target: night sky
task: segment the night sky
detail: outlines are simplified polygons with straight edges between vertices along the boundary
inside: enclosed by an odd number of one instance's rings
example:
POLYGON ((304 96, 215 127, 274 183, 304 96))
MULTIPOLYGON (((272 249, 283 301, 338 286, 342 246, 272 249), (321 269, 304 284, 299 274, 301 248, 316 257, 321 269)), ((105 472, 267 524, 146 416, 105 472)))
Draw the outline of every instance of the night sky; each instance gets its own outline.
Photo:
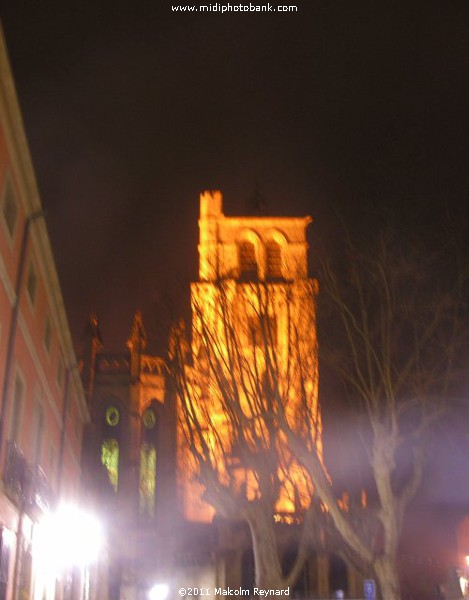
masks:
POLYGON ((272 214, 311 214, 316 221, 310 229, 312 247, 316 235, 331 238, 337 234, 330 217, 338 210, 354 227, 367 229, 384 206, 396 208, 403 236, 436 222, 448 206, 461 208, 468 196, 469 84, 469 2, 445 2, 301 1, 295 14, 216 13, 192 14, 172 12, 170 3, 81 2, 79 7, 67 2, 7 2, 2 18, 21 105, 71 325, 77 344, 87 315, 92 309, 100 317, 106 346, 122 348, 135 309, 142 308, 152 337, 159 335, 158 312, 169 296, 176 311, 187 302, 188 282, 197 278, 198 193, 205 188, 220 188, 224 193, 226 214, 242 214, 257 182, 272 214))
MULTIPOLYGON (((82 1, 79 7, 70 2, 12 2, 3 5, 2 21, 64 296, 78 350, 88 312, 98 313, 106 348, 122 350, 135 309, 142 308, 152 344, 159 348, 164 345, 168 302, 175 314, 187 306, 189 281, 197 279, 198 194, 204 189, 222 189, 226 214, 242 214, 257 185, 273 214, 312 215, 315 220, 309 231, 313 271, 315 239, 332 241, 340 234, 334 221, 337 212, 359 237, 377 227, 391 214, 402 240, 423 235, 431 247, 437 227, 447 213, 460 220, 469 201, 469 1, 298 1, 298 13, 189 14, 172 12, 170 3, 82 1)), ((460 490, 448 490, 451 497, 461 499, 460 490)), ((455 466, 454 481, 462 482, 455 466)), ((460 446, 450 452, 465 452, 460 446)))

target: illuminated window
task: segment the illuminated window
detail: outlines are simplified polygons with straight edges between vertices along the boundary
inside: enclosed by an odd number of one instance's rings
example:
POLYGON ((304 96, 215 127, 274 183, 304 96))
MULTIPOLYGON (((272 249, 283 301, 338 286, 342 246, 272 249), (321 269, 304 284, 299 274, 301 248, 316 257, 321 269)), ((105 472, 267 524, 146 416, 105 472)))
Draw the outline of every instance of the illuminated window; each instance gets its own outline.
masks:
POLYGON ((118 484, 119 455, 119 445, 116 439, 112 438, 103 441, 101 448, 101 461, 103 465, 107 470, 110 482, 115 491, 117 492, 118 484))
POLYGON ((26 287, 31 303, 34 305, 36 298, 38 284, 38 280, 36 272, 33 264, 31 262, 29 269, 27 278, 26 287))
POLYGON ((282 278, 282 261, 281 248, 279 244, 271 239, 266 245, 266 261, 267 259, 266 269, 267 277, 272 278, 282 278))
POLYGON ((243 241, 238 245, 240 279, 249 280, 257 279, 258 275, 258 270, 256 258, 255 248, 253 243, 247 241, 243 241))
POLYGON ((9 178, 7 178, 6 181, 3 197, 2 209, 3 215, 7 229, 11 237, 13 236, 18 217, 18 207, 15 193, 13 187, 9 178))
POLYGON ((156 418, 155 413, 153 409, 149 408, 143 413, 143 417, 142 419, 144 427, 148 430, 154 429, 156 424, 156 418))
POLYGON ((105 417, 106 421, 106 422, 109 426, 114 427, 118 425, 120 417, 119 411, 116 407, 112 406, 107 408, 105 417))
POLYGON ((141 446, 140 467, 140 513, 152 516, 154 515, 156 478, 156 449, 154 444, 149 442, 143 442, 141 446))

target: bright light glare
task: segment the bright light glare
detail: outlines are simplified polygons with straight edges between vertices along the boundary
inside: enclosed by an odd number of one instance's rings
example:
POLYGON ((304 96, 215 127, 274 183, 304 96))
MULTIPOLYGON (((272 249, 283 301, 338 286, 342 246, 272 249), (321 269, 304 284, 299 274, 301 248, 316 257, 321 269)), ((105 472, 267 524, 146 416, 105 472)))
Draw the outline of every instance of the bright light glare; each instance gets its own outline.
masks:
POLYGON ((7 547, 11 548, 13 545, 15 539, 15 535, 12 531, 5 527, 1 530, 2 543, 4 543, 7 547))
POLYGON ((58 568, 73 565, 85 565, 96 560, 102 547, 103 535, 101 525, 94 516, 71 505, 61 505, 55 513, 48 514, 41 522, 38 529, 35 547, 39 556, 48 558, 48 562, 58 568))
POLYGON ((469 582, 467 578, 463 576, 459 577, 459 582, 462 594, 466 597, 466 595, 469 590, 469 586, 468 584, 469 582))
POLYGON ((149 592, 149 600, 165 600, 168 594, 169 590, 169 586, 166 584, 155 584, 149 592))

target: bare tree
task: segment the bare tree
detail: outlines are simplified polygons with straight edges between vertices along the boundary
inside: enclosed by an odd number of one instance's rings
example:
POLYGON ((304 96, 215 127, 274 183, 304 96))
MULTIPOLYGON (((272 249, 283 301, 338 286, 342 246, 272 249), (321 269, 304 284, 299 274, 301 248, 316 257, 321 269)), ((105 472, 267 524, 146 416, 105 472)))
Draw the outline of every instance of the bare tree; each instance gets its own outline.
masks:
POLYGON ((221 516, 247 522, 250 529, 254 556, 256 584, 262 588, 282 589, 293 585, 301 572, 313 535, 311 498, 312 488, 309 476, 288 449, 285 435, 280 429, 277 414, 284 411, 294 420, 307 408, 309 433, 319 448, 320 420, 317 398, 317 362, 314 314, 315 283, 304 284, 256 283, 239 286, 234 280, 200 285, 192 296, 192 338, 190 342, 182 324, 173 331, 171 350, 179 400, 180 433, 184 436, 185 459, 203 490, 203 497, 221 516), (295 528, 298 553, 289 573, 283 575, 276 521, 302 523, 295 528), (310 341, 299 344, 298 327, 300 295, 302 299, 301 315, 310 341), (300 361, 299 353, 307 348, 309 355, 300 361), (299 396, 304 407, 299 407, 299 396))
MULTIPOLYGON (((322 461, 322 451, 310 434, 310 427, 299 427, 284 411, 279 417, 293 453, 310 474, 317 494, 325 506, 335 535, 342 546, 341 553, 358 568, 377 578, 383 600, 401 599, 397 553, 406 508, 418 489, 423 473, 426 437, 445 407, 457 351, 457 339, 461 332, 461 305, 458 285, 451 287, 448 275, 437 258, 394 244, 390 236, 380 235, 371 249, 360 251, 346 238, 340 268, 333 267, 328 259, 322 263, 321 294, 332 309, 333 325, 326 333, 330 341, 323 345, 335 372, 366 418, 365 449, 374 483, 366 509, 360 505, 338 503, 322 461)), ((305 405, 302 422, 307 422, 311 417, 305 405)))

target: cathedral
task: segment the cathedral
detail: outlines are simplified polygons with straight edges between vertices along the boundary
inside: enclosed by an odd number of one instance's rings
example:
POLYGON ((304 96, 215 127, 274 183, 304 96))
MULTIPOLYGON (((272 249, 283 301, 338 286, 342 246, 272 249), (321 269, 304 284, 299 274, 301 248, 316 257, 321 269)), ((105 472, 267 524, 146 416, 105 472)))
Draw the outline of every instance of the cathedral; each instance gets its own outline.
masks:
MULTIPOLYGON (((109 600, 144 600, 155 583, 168 583, 171 589, 247 586, 253 579, 253 555, 248 526, 240 520, 233 520, 208 500, 199 476, 201 466, 194 459, 194 448, 206 444, 221 480, 242 490, 248 501, 261 494, 255 475, 237 462, 239 442, 223 409, 223 387, 242 388, 240 404, 253 421, 252 395, 243 377, 252 381, 252 373, 260 373, 255 386, 261 397, 269 382, 269 365, 275 365, 285 382, 286 411, 295 414, 300 390, 312 415, 317 443, 321 447, 322 424, 318 397, 318 374, 315 311, 316 281, 308 277, 306 230, 311 217, 225 216, 221 192, 208 190, 200 195, 198 280, 191 284, 191 323, 186 325, 184 342, 179 344, 179 356, 183 358, 182 378, 175 373, 176 335, 170 337, 168 359, 146 354, 147 338, 141 314, 137 311, 130 329, 126 350, 120 354, 109 354, 104 349, 97 318, 93 315, 88 323, 81 372, 91 418, 85 434, 83 458, 85 485, 106 517, 110 533, 109 556, 109 600), (188 409, 202 433, 197 443, 188 428, 188 409), (304 372, 300 372, 298 359, 292 360, 293 340, 295 352, 305 357, 304 372), (235 370, 231 361, 229 347, 241 358, 235 370), (267 354, 260 358, 259 349, 264 344, 267 354), (185 398, 184 385, 186 381, 189 401, 185 398), (209 356, 214 347, 220 349, 209 356)), ((326 597, 335 589, 345 589, 352 598, 362 584, 345 564, 312 548, 293 593, 314 598, 326 597)), ((308 484, 292 460, 278 473, 279 485, 272 518, 284 527, 293 524, 308 499, 308 484)), ((280 546, 282 565, 290 562, 294 551, 286 544, 280 546)))

